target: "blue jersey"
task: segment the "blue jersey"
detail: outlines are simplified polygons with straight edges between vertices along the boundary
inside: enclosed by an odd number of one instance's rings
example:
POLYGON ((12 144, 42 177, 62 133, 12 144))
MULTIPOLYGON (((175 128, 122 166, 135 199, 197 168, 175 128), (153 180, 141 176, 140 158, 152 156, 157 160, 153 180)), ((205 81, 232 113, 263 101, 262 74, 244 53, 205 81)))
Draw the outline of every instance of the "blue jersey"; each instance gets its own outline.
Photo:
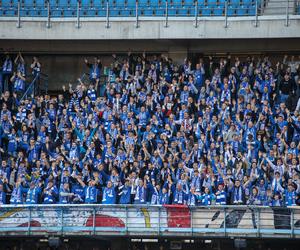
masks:
POLYGON ((103 190, 103 194, 102 203, 105 204, 115 204, 116 202, 116 194, 114 188, 115 187, 107 188, 109 187, 105 187, 103 190))
POLYGON ((131 187, 127 186, 123 186, 122 189, 123 190, 119 193, 120 197, 119 203, 122 204, 130 204, 131 200, 131 187))
POLYGON ((92 186, 86 186, 84 190, 85 198, 85 203, 96 203, 97 201, 97 194, 98 194, 97 190, 94 186, 90 187, 92 186))

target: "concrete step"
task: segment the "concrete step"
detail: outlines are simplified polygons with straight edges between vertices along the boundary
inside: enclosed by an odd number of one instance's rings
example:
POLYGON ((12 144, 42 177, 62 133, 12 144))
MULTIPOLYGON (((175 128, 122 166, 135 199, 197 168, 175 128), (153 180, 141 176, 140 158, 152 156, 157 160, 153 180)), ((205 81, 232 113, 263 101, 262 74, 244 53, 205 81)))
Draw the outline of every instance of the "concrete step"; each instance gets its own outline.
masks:
MULTIPOLYGON (((286 13, 286 9, 265 9, 263 14, 266 15, 285 15, 286 13)), ((289 14, 294 14, 294 9, 289 9, 289 14)))
POLYGON ((292 7, 293 7, 295 6, 291 4, 287 5, 286 3, 284 4, 280 2, 270 2, 269 4, 268 2, 267 8, 272 8, 270 7, 276 8, 274 7, 279 8, 286 8, 287 6, 292 7))

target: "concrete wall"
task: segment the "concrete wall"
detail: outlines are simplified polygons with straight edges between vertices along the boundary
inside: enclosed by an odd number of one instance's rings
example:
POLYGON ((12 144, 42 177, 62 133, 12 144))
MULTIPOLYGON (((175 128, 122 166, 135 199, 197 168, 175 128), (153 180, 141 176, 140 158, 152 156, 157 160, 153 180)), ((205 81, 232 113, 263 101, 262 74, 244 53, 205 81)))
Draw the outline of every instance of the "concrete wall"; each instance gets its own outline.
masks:
POLYGON ((81 23, 81 28, 76 28, 76 19, 52 19, 51 28, 46 28, 46 18, 42 19, 23 19, 21 23, 21 28, 16 27, 16 19, 12 18, 0 18, 1 23, 0 28, 0 39, 36 39, 57 40, 61 39, 74 40, 102 40, 125 39, 221 39, 254 38, 279 38, 300 37, 300 16, 290 16, 288 28, 285 25, 285 15, 281 16, 261 16, 257 27, 254 26, 255 17, 234 17, 228 18, 228 27, 224 29, 224 17, 203 18, 199 18, 198 27, 194 26, 195 21, 193 17, 189 18, 169 18, 168 27, 165 27, 165 18, 140 18, 139 24, 139 28, 135 28, 135 18, 116 18, 111 20, 110 24, 110 28, 106 28, 106 23, 105 18, 86 18, 81 23))

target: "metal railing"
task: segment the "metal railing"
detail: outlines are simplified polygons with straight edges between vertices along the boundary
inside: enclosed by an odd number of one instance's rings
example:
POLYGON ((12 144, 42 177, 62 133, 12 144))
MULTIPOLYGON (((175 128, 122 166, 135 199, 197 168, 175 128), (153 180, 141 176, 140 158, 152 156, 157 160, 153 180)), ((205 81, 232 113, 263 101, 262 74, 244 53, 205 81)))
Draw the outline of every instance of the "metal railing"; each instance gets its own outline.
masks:
POLYGON ((51 29, 51 23, 53 18, 63 18, 66 20, 71 17, 76 19, 75 24, 77 28, 81 27, 80 22, 90 18, 101 17, 106 20, 105 28, 110 28, 110 22, 115 20, 115 18, 135 18, 135 28, 140 27, 140 17, 153 18, 163 18, 165 23, 164 26, 168 27, 169 18, 179 18, 177 17, 195 18, 194 25, 197 29, 200 18, 223 17, 225 23, 224 27, 228 28, 228 17, 254 17, 254 26, 258 27, 258 17, 264 15, 281 15, 285 16, 285 25, 288 26, 289 24, 290 15, 300 15, 300 7, 299 0, 257 0, 241 1, 240 4, 236 4, 232 1, 227 1, 223 2, 216 0, 215 4, 207 2, 200 2, 196 1, 192 4, 180 4, 162 0, 157 6, 141 4, 137 1, 133 4, 126 5, 112 4, 108 1, 104 1, 94 6, 84 6, 78 1, 76 5, 51 5, 49 1, 42 6, 24 6, 19 2, 14 5, 0 7, 0 16, 9 17, 17 17, 17 27, 21 28, 21 22, 24 17, 29 17, 33 18, 38 17, 46 18, 46 27, 51 29))
POLYGON ((170 237, 175 236, 198 237, 237 237, 252 238, 277 237, 300 238, 300 207, 278 208, 237 206, 239 207, 228 206, 194 207, 168 205, 166 206, 102 205, 67 205, 45 205, 23 206, 25 205, 13 206, 8 205, 0 207, 0 235, 18 235, 22 236, 31 235, 41 236, 50 234, 54 236, 79 235, 100 235, 122 236, 120 235, 133 236, 170 237))
POLYGON ((41 93, 46 94, 48 93, 48 75, 40 72, 38 73, 37 73, 29 85, 26 89, 23 95, 21 96, 20 101, 24 100, 24 99, 28 98, 28 96, 36 94, 41 94, 41 93), (40 93, 37 93, 37 91, 40 92, 40 93))

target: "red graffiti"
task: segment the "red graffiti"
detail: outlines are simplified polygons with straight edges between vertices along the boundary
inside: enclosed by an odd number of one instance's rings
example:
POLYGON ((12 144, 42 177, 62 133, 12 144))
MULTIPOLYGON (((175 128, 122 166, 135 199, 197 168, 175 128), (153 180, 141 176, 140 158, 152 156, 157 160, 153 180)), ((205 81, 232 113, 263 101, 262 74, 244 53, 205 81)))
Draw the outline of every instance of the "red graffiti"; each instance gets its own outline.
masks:
POLYGON ((188 206, 178 205, 164 205, 164 206, 167 210, 168 223, 168 227, 184 228, 190 228, 191 226, 191 214, 188 206))
MULTIPOLYGON (((120 219, 118 218, 105 215, 96 215, 95 218, 95 227, 125 227, 125 226, 124 222, 120 219)), ((87 219, 85 227, 92 227, 93 225, 93 216, 91 216, 87 219)))

